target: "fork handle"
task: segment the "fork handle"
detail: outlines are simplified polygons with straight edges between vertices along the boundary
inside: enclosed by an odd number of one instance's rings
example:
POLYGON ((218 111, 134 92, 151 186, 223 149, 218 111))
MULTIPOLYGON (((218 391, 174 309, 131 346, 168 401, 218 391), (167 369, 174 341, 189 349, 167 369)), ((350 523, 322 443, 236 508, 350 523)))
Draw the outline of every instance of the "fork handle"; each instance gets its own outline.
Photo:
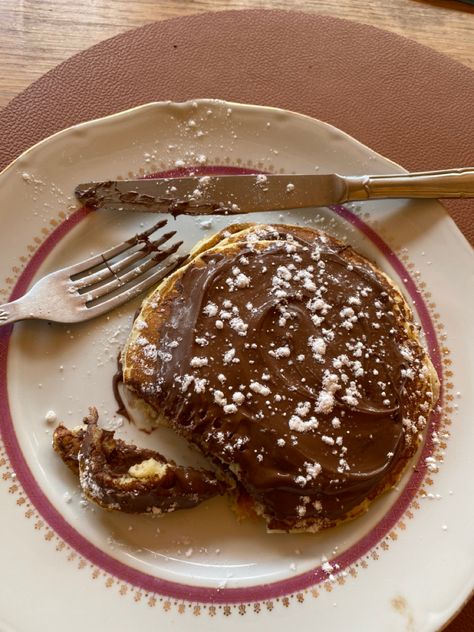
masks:
POLYGON ((22 303, 21 299, 17 299, 17 300, 7 303, 0 305, 0 326, 2 326, 13 323, 17 321, 34 317, 33 314, 29 313, 25 307, 25 303, 22 303))
POLYGON ((392 175, 348 176, 343 177, 346 185, 345 201, 352 201, 370 199, 395 198, 457 198, 474 197, 474 167, 468 168, 392 175))

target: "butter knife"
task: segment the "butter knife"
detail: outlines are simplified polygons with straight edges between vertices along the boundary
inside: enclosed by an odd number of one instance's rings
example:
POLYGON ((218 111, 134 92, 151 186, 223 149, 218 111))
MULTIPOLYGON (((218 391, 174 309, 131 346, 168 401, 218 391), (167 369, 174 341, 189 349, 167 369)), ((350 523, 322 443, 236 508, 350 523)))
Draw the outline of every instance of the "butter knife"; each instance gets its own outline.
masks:
POLYGON ((388 198, 459 198, 474 197, 474 167, 440 171, 387 175, 342 176, 337 174, 319 175, 259 175, 192 176, 169 178, 91 182, 78 185, 75 190, 76 197, 83 205, 97 209, 103 208, 116 210, 198 215, 209 214, 232 214, 324 206, 351 201, 388 198))

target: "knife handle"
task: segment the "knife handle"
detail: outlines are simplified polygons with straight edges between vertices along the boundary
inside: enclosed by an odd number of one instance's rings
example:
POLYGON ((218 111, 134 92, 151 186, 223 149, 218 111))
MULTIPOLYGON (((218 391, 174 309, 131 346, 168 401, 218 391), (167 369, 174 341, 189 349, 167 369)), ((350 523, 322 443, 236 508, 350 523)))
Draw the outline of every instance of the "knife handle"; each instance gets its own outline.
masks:
POLYGON ((390 175, 341 176, 346 186, 344 201, 354 201, 370 199, 397 198, 469 198, 474 197, 474 167, 469 168, 390 175))

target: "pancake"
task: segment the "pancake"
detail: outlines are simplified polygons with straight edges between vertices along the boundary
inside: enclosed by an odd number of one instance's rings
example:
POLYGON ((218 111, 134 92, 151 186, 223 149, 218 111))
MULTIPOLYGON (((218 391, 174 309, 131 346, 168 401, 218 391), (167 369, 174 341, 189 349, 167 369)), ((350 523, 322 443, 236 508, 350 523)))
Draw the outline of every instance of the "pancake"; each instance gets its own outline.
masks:
POLYGON ((70 470, 79 477, 83 494, 89 499, 105 509, 131 513, 145 513, 160 514, 193 507, 210 498, 224 492, 228 486, 224 481, 219 481, 214 472, 188 467, 181 467, 168 460, 158 452, 133 446, 113 437, 115 432, 104 430, 98 426, 98 414, 95 408, 91 406, 89 414, 83 421, 83 425, 71 430, 60 424, 53 433, 53 448, 70 470))
POLYGON ((406 300, 388 276, 346 244, 322 232, 307 228, 283 225, 240 224, 232 226, 195 246, 186 262, 145 299, 122 354, 123 380, 128 391, 148 412, 153 424, 170 426, 208 457, 222 477, 235 481, 234 495, 265 519, 269 531, 312 532, 337 525, 362 513, 376 497, 396 485, 423 438, 423 431, 439 393, 438 377, 419 339, 418 329, 406 300))

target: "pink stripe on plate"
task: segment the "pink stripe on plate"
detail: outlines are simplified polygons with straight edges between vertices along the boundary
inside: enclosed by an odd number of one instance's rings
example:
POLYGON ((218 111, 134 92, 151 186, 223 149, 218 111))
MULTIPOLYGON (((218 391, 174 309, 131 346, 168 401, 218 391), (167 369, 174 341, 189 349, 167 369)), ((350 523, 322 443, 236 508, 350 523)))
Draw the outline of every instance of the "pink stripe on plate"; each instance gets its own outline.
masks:
MULTIPOLYGON (((19 445, 10 411, 7 378, 8 352, 12 326, 0 329, 0 429, 9 459, 23 488, 42 517, 59 536, 82 556, 112 575, 144 590, 175 598, 204 603, 226 604, 259 601, 291 594, 315 585, 327 579, 326 573, 318 566, 307 572, 276 582, 246 587, 220 589, 202 586, 193 586, 161 579, 137 570, 113 558, 90 542, 68 523, 47 498, 33 476, 19 445)), ((339 565, 338 571, 342 571, 366 554, 396 525, 413 499, 425 475, 425 458, 432 453, 432 441, 428 438, 422 450, 416 467, 407 484, 387 513, 373 529, 343 553, 330 562, 339 565)), ((427 308, 413 280, 401 261, 379 235, 356 215, 343 206, 334 206, 331 210, 360 230, 376 246, 398 275, 416 307, 426 338, 433 363, 441 380, 442 368, 440 351, 434 327, 427 308)), ((88 209, 79 209, 53 231, 33 255, 13 288, 10 300, 17 298, 25 292, 42 262, 67 233, 88 215, 88 209)), ((189 175, 190 171, 198 175, 255 173, 255 170, 232 167, 209 166, 211 167, 181 168, 147 177, 168 177, 189 175)), ((428 436, 440 425, 440 413, 436 412, 431 415, 428 436)))

